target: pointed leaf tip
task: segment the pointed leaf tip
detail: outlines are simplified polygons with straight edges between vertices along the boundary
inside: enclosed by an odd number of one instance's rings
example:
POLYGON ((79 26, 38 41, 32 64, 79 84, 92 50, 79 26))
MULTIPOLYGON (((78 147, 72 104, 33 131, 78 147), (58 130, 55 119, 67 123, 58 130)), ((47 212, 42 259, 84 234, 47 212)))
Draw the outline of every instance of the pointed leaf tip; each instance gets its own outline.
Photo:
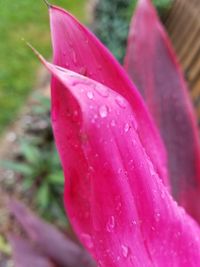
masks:
POLYGON ((46 4, 48 8, 51 8, 52 6, 47 0, 43 0, 45 4, 46 4))
POLYGON ((48 63, 42 55, 28 42, 26 42, 26 45, 31 49, 41 62, 44 66, 48 68, 48 63))
POLYGON ((43 61, 44 59, 40 53, 28 42, 24 40, 26 44, 35 54, 39 59, 43 61))

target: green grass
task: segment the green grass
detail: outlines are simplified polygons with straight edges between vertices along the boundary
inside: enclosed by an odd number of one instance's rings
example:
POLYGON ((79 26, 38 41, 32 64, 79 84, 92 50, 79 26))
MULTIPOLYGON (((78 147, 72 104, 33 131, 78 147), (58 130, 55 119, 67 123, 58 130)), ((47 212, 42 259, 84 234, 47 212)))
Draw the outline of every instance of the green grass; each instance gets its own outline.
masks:
MULTIPOLYGON (((49 26, 48 11, 46 6, 42 0, 19 0, 15 1, 5 0, 0 0, 0 31, 1 35, 0 46, 0 106, 1 110, 0 115, 0 135, 8 124, 15 120, 17 111, 24 105, 27 96, 33 87, 36 76, 36 71, 40 64, 31 51, 22 40, 23 38, 28 41, 42 53, 47 59, 51 54, 51 50, 49 26)), ((84 11, 84 7, 86 0, 57 0, 50 3, 55 3, 69 10, 83 21, 86 21, 86 15, 84 11)))

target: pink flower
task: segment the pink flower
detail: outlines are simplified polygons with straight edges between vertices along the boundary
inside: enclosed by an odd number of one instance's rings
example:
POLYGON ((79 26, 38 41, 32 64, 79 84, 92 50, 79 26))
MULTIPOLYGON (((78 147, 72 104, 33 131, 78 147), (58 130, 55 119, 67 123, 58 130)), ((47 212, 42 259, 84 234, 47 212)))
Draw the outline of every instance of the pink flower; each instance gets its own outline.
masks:
POLYGON ((65 205, 68 216, 78 237, 101 267, 138 267, 159 266, 168 267, 177 266, 186 267, 200 265, 200 233, 198 224, 172 198, 169 188, 171 183, 176 200, 181 204, 198 220, 200 211, 194 197, 199 197, 199 147, 197 137, 197 128, 194 122, 193 113, 181 72, 168 39, 149 0, 140 0, 131 28, 125 66, 128 72, 139 88, 148 106, 148 110, 136 88, 120 65, 94 35, 67 12, 55 6, 49 6, 54 56, 54 65, 41 59, 52 75, 52 122, 56 143, 60 156, 65 176, 65 205), (169 171, 170 183, 168 179, 168 167, 167 158, 169 162, 169 171))

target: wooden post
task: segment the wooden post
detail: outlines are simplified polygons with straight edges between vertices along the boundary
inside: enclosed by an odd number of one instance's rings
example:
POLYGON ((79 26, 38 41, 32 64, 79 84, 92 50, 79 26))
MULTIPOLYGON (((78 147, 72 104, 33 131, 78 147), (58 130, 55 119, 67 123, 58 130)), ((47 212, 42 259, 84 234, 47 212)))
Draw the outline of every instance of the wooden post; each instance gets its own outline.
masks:
POLYGON ((175 0, 165 22, 166 28, 170 36, 175 49, 184 72, 185 72, 185 76, 188 82, 189 87, 191 91, 191 95, 196 104, 199 108, 198 114, 200 118, 200 0, 175 0))

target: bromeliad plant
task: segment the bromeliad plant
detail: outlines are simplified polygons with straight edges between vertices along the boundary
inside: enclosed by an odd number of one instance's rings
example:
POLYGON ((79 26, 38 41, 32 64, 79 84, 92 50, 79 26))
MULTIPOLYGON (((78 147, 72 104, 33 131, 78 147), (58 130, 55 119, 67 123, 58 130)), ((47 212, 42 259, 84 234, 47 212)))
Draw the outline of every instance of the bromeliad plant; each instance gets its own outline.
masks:
POLYGON ((103 267, 138 267, 161 266, 165 267, 178 266, 196 266, 200 264, 200 231, 198 223, 200 219, 199 207, 200 165, 198 134, 191 105, 184 80, 170 43, 150 0, 140 0, 131 25, 125 67, 130 77, 94 35, 66 11, 58 7, 49 5, 52 38, 54 51, 53 64, 46 62, 40 55, 40 58, 52 75, 51 93, 52 97, 52 125, 65 176, 65 191, 64 198, 67 214, 78 237, 99 265, 103 267), (138 91, 130 79, 130 78, 136 83, 138 91), (139 89, 146 103, 141 99, 139 89))

